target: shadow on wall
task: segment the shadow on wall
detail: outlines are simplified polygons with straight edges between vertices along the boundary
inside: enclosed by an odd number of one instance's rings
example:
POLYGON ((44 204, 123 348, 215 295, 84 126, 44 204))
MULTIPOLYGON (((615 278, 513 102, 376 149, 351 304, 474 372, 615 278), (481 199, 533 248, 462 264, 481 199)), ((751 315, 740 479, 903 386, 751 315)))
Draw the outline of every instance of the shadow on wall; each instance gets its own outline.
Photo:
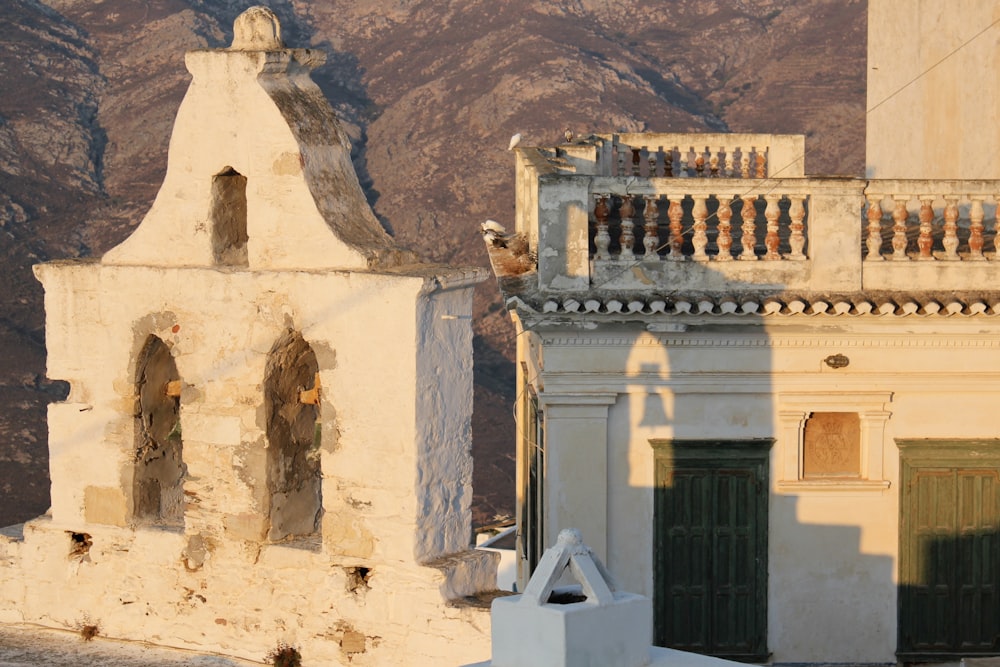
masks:
MULTIPOLYGON (((590 330, 544 322, 536 333, 545 356, 537 404, 541 437, 523 448, 538 451, 536 464, 523 468, 527 516, 544 506, 548 523, 543 543, 578 519, 585 541, 604 556, 621 589, 643 593, 654 598, 656 644, 750 662, 849 663, 894 662, 896 631, 896 559, 899 512, 895 491, 886 491, 882 480, 865 480, 864 460, 856 447, 849 484, 836 488, 842 471, 806 473, 803 437, 813 414, 830 415, 829 396, 852 406, 856 398, 837 386, 841 376, 829 376, 799 361, 804 353, 819 361, 836 352, 819 343, 775 346, 774 336, 789 337, 758 313, 719 308, 722 298, 780 291, 780 281, 761 278, 761 285, 728 279, 714 261, 673 263, 661 256, 649 261, 620 257, 622 238, 638 249, 638 224, 631 236, 616 228, 612 210, 606 261, 598 262, 591 247, 592 285, 585 298, 628 301, 628 271, 638 277, 657 275, 667 306, 686 298, 690 315, 634 317, 620 303, 617 322, 588 306, 590 330), (789 392, 806 405, 804 427, 789 438, 780 402, 789 392), (537 499, 531 481, 533 473, 553 479, 537 499), (698 316, 701 292, 717 303, 698 316), (798 472, 789 480, 786 459, 798 459, 798 472), (580 479, 587 479, 586 490, 567 488, 580 479), (702 286, 679 294, 678 285, 702 286)), ((703 247, 710 256, 747 248, 759 258, 769 252, 761 223, 746 247, 734 224, 725 249, 711 233, 703 247)), ((824 431, 815 447, 823 456, 843 455, 843 445, 852 437, 836 430, 824 431)), ((660 249, 669 226, 654 219, 660 249)), ((522 422, 530 422, 531 406, 521 405, 522 422)), ((533 534, 523 536, 530 562, 533 534)), ((782 238, 780 251, 784 257, 788 238, 782 238)), ((700 217, 717 215, 702 209, 700 217)), ((628 218, 643 219, 637 210, 628 218)))
POLYGON ((901 661, 914 662, 953 660, 979 656, 986 657, 1000 655, 1000 575, 998 571, 1000 532, 960 529, 960 534, 943 534, 933 538, 913 537, 910 542, 918 551, 903 556, 901 567, 910 570, 924 569, 913 574, 914 583, 900 584, 898 595, 899 620, 898 655, 901 661))
MULTIPOLYGON (((638 333, 627 360, 626 387, 608 411, 608 562, 626 590, 643 591, 655 598, 655 644, 744 661, 777 663, 939 661, 1000 654, 1000 454, 996 440, 898 440, 899 468, 883 472, 893 490, 848 488, 853 478, 810 473, 811 456, 859 455, 848 444, 859 435, 831 427, 841 413, 823 412, 823 394, 844 394, 841 388, 813 383, 817 409, 807 411, 797 443, 778 422, 783 385, 775 387, 774 345, 760 319, 753 316, 724 332, 709 328, 662 334, 638 333), (799 479, 787 480, 783 463, 790 454, 799 456, 799 479), (653 554, 650 570, 630 570, 619 564, 644 563, 643 553, 653 554), (823 426, 810 436, 811 421, 823 426)), ((885 439, 885 465, 893 467, 892 441, 885 439)))
POLYGON ((896 505, 876 491, 874 503, 855 494, 825 490, 779 490, 780 462, 786 447, 801 447, 801 443, 779 442, 771 340, 759 315, 745 315, 738 326, 660 334, 639 333, 627 359, 626 390, 610 408, 608 420, 608 561, 624 589, 652 593, 655 615, 654 644, 748 662, 871 662, 873 652, 891 661, 895 622, 894 560, 883 539, 876 547, 863 533, 873 529, 892 535, 897 525, 896 505), (641 552, 654 554, 649 571, 626 571, 616 564, 642 562, 641 552))
POLYGON ((901 460, 901 516, 898 654, 901 660, 912 661, 938 660, 1000 655, 1000 471, 1000 455, 995 442, 900 440, 901 460))

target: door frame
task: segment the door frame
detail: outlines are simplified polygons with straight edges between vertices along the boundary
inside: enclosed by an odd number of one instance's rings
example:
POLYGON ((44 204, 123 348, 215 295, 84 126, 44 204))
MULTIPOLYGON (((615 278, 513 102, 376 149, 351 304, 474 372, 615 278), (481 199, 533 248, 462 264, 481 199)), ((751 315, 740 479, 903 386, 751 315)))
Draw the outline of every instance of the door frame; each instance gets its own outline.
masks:
POLYGON ((657 594, 665 580, 666 559, 657 556, 668 552, 665 542, 667 532, 661 524, 662 508, 662 497, 659 490, 679 462, 697 463, 700 467, 716 469, 738 467, 753 471, 757 485, 754 541, 757 564, 754 595, 756 644, 750 652, 744 654, 712 653, 727 659, 751 662, 767 661, 769 654, 767 647, 768 557, 770 450, 775 440, 771 438, 757 439, 722 439, 704 440, 682 439, 653 439, 649 441, 654 451, 654 524, 653 547, 654 593, 654 637, 660 636, 665 608, 664 596, 657 594))
POLYGON ((913 561, 920 556, 914 553, 915 546, 910 534, 912 520, 907 511, 910 499, 911 485, 915 472, 921 468, 935 467, 971 470, 990 470, 1000 472, 1000 439, 896 439, 900 454, 899 533, 899 549, 897 611, 897 657, 902 661, 951 660, 969 657, 997 655, 1000 651, 979 652, 975 651, 947 650, 938 651, 915 649, 915 642, 904 641, 907 628, 904 623, 908 613, 914 611, 903 609, 908 597, 904 588, 908 573, 911 568, 921 565, 919 561, 913 561))

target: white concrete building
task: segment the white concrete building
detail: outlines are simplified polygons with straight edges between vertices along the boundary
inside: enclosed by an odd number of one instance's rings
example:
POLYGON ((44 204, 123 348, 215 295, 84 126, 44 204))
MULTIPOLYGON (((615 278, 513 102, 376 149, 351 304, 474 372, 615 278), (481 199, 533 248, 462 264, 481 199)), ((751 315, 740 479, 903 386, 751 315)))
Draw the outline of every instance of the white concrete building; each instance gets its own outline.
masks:
MULTIPOLYGON (((932 43, 974 49, 999 38, 969 17, 997 14, 996 2, 917 3, 935 15, 904 36, 893 32, 911 24, 914 2, 871 0, 869 58, 886 82, 901 80, 891 71, 914 63, 891 46, 905 40, 934 71, 880 107, 879 112, 912 91, 923 102, 897 106, 891 121, 869 117, 869 154, 878 179, 814 178, 802 174, 803 138, 771 135, 621 134, 550 148, 517 147, 517 227, 511 235, 487 233, 493 267, 518 332, 518 509, 522 587, 544 549, 563 528, 576 527, 624 588, 654 599, 656 644, 749 661, 780 663, 889 663, 1000 654, 1000 444, 992 408, 1000 402, 1000 276, 996 212, 1000 191, 1000 177, 996 128, 958 119, 950 127, 966 148, 948 156, 983 167, 953 174, 925 154, 954 146, 928 134, 925 146, 910 143, 924 125, 942 122, 953 100, 922 89, 942 79, 997 79, 998 69, 966 71, 964 64, 920 51, 928 31, 945 31, 932 43)), ((987 108, 997 97, 995 85, 986 92, 987 108)), ((889 98, 892 84, 873 82, 889 98)))
POLYGON ((486 272, 424 264, 394 245, 371 212, 351 164, 349 140, 308 72, 323 59, 313 50, 284 48, 277 19, 270 11, 254 7, 237 19, 232 48, 190 52, 185 61, 194 79, 177 115, 164 183, 151 209, 133 235, 99 260, 48 263, 35 268, 45 288, 49 376, 71 384, 67 401, 49 406, 49 438, 52 503, 50 513, 0 534, 0 621, 68 628, 95 623, 101 635, 260 659, 281 643, 296 646, 309 664, 396 665, 458 664, 489 656, 487 606, 470 600, 495 588, 496 554, 468 549, 471 528, 472 288, 486 272))

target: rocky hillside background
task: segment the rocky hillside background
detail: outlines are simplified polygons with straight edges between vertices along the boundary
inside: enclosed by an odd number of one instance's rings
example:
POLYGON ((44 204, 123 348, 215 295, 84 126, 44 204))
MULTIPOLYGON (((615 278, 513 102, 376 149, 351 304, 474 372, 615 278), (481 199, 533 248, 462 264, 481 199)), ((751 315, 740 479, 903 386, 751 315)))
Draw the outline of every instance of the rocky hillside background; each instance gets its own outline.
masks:
MULTIPOLYGON (((860 175, 863 169, 866 4, 858 0, 278 0, 269 5, 282 18, 286 44, 325 49, 329 61, 313 75, 343 119, 355 145, 355 163, 376 213, 401 242, 437 262, 487 265, 477 225, 488 217, 513 226, 513 158, 506 149, 510 136, 520 131, 526 144, 555 144, 567 128, 577 134, 613 131, 745 131, 805 133, 809 173, 860 175)), ((42 290, 31 274, 31 264, 51 259, 98 256, 125 238, 141 219, 160 185, 173 118, 189 79, 182 60, 185 50, 228 45, 235 16, 258 0, 5 0, 0 11, 0 370, 0 526, 43 513, 48 504, 45 405, 66 395, 66 385, 45 377, 42 290)), ((474 453, 475 519, 479 525, 513 512, 513 333, 493 283, 480 286, 476 300, 474 453)))

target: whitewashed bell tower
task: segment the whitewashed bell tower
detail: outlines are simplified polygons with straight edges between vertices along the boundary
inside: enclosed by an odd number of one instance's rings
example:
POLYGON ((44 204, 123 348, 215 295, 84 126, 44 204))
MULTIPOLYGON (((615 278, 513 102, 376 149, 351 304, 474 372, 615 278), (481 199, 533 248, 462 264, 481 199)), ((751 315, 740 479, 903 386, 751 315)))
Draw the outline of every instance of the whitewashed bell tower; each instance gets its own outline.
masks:
POLYGON ((349 140, 309 72, 325 58, 314 50, 285 48, 275 14, 255 6, 236 19, 232 47, 189 52, 185 59, 193 80, 177 114, 164 181, 153 206, 131 236, 99 260, 52 262, 35 267, 45 292, 49 376, 70 382, 70 397, 48 410, 52 511, 0 537, 0 620, 73 628, 85 618, 99 620, 102 635, 259 658, 281 642, 299 647, 308 664, 453 664, 487 652, 488 615, 462 599, 495 588, 495 554, 468 549, 471 528, 472 290, 484 271, 425 264, 393 242, 370 209, 351 163, 349 140))

